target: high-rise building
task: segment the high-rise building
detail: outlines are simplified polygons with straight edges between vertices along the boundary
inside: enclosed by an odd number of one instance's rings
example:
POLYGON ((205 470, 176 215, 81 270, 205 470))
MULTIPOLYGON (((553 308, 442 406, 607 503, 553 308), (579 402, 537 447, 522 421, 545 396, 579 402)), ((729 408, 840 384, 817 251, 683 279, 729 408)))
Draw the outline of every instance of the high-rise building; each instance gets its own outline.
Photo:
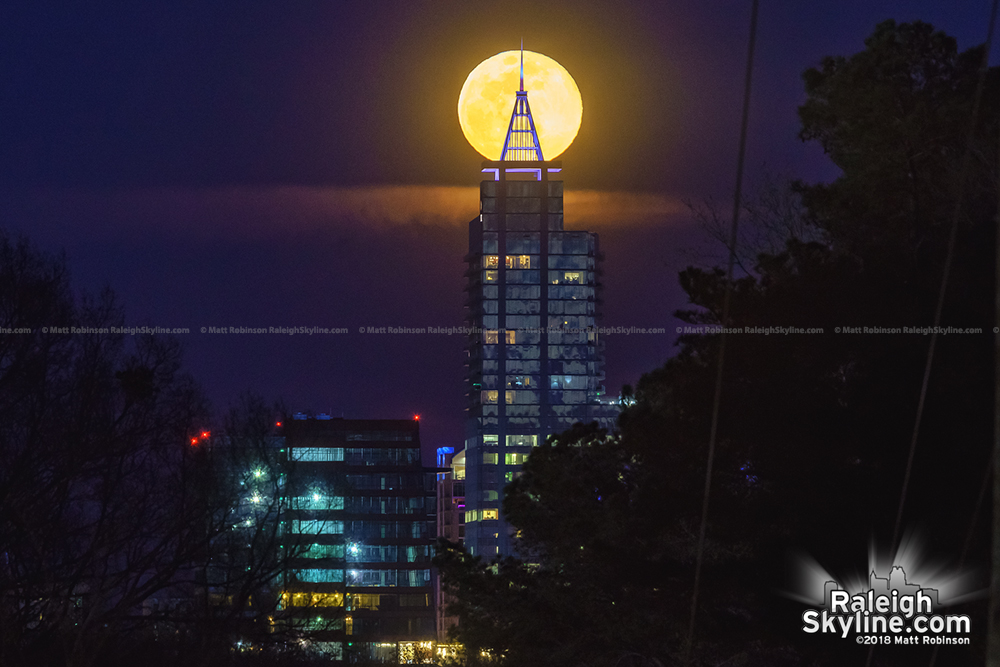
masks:
POLYGON ((282 517, 288 544, 296 552, 289 564, 282 601, 286 620, 310 630, 320 648, 334 659, 411 662, 431 655, 436 634, 431 560, 436 533, 435 471, 422 466, 418 420, 349 420, 299 416, 285 422, 284 433, 289 467, 285 490, 288 508, 282 517))
MULTIPOLYGON (((437 535, 452 542, 463 543, 465 536, 465 488, 465 451, 455 452, 453 447, 440 447, 437 451, 437 509, 438 513, 437 526, 437 535)), ((458 618, 447 613, 450 597, 443 591, 439 579, 436 591, 437 625, 438 642, 445 643, 449 641, 449 631, 458 624, 458 618)))
POLYGON ((464 542, 465 478, 465 450, 456 453, 452 447, 438 447, 437 452, 437 536, 459 543, 464 542))
POLYGON ((600 304, 600 251, 596 233, 564 230, 563 182, 557 179, 563 165, 558 161, 544 161, 522 78, 500 161, 484 161, 482 171, 490 176, 480 184, 480 215, 469 223, 468 284, 468 319, 471 329, 468 362, 469 417, 466 438, 466 546, 473 554, 488 557, 512 554, 511 536, 501 512, 504 485, 513 479, 532 448, 544 443, 548 435, 566 430, 575 423, 596 421, 610 428, 617 412, 602 401, 603 347, 595 326, 600 304))

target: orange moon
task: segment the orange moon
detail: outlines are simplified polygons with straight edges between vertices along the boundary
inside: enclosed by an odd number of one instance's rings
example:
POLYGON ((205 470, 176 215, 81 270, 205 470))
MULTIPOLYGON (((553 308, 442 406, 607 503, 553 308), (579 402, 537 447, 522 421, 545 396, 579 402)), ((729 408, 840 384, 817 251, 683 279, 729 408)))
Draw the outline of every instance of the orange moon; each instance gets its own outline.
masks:
MULTIPOLYGON (((470 73, 463 86, 458 101, 459 122, 466 138, 475 149, 489 160, 500 160, 519 84, 520 50, 512 50, 495 55, 483 61, 470 73)), ((565 151, 577 135, 582 119, 582 98, 576 82, 566 69, 554 60, 540 53, 524 51, 524 84, 543 156, 547 160, 552 160, 565 151)))

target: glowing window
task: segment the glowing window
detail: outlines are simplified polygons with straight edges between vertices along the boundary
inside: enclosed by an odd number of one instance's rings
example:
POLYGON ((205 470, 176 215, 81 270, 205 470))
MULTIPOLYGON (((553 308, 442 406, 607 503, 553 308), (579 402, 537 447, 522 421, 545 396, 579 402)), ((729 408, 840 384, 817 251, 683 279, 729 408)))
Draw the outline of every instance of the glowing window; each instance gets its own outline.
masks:
POLYGON ((499 264, 497 255, 487 255, 483 257, 483 268, 488 269, 497 269, 499 264))
POLYGON ((350 594, 351 608, 354 609, 367 609, 376 610, 379 608, 380 600, 380 595, 376 594, 350 594))
POLYGON ((343 594, 338 592, 332 593, 313 593, 311 596, 311 602, 313 606, 333 606, 338 607, 343 606, 344 600, 343 594))
POLYGON ((483 434, 483 443, 499 443, 499 436, 496 434, 483 434))
POLYGON ((533 447, 538 445, 538 435, 506 435, 506 446, 529 446, 533 447))
POLYGON ((487 270, 483 272, 483 281, 492 283, 498 281, 498 272, 494 270, 487 270))
POLYGON ((344 582, 344 570, 340 569, 303 569, 295 572, 299 580, 303 582, 321 583, 330 582, 344 582))
POLYGON ((514 345, 516 341, 516 332, 513 330, 506 330, 505 332, 506 340, 507 345, 514 345))
POLYGON ((498 330, 488 330, 484 332, 484 344, 498 344, 499 334, 498 330))
POLYGON ((494 452, 483 452, 483 464, 498 464, 498 453, 494 452))
POLYGON ((294 461, 300 461, 311 462, 316 461, 320 462, 343 461, 344 452, 343 448, 331 448, 305 447, 303 448, 294 448, 290 449, 290 459, 294 461))
POLYGON ((499 392, 496 390, 483 390, 481 393, 481 399, 482 403, 487 404, 494 404, 498 403, 499 392))
POLYGON ((482 512, 482 520, 499 520, 499 511, 496 509, 483 509, 482 512))
POLYGON ((505 481, 508 483, 513 481, 514 477, 514 472, 506 472, 505 475, 505 481))
POLYGON ((345 553, 344 545, 331 545, 313 544, 305 548, 301 555, 304 558, 322 559, 339 558, 343 558, 345 553))
POLYGON ((516 395, 516 391, 505 391, 505 403, 510 405, 515 403, 516 395))
POLYGON ((321 510, 340 510, 344 509, 344 496, 326 496, 320 493, 313 493, 308 495, 292 497, 290 500, 290 509, 308 510, 312 509, 321 510))
POLYGON ((505 453, 505 465, 520 465, 524 464, 529 454, 523 453, 505 453))
POLYGON ((570 272, 568 271, 563 273, 563 284, 583 284, 583 272, 570 272))
POLYGON ((312 641, 310 646, 325 657, 332 660, 343 660, 343 644, 340 642, 330 642, 312 641))
POLYGON ((291 522, 291 532, 294 534, 343 534, 344 530, 344 521, 306 520, 295 520, 291 522))
POLYGON ((508 255, 506 258, 506 268, 513 269, 529 269, 531 264, 530 255, 520 255, 514 256, 508 255))

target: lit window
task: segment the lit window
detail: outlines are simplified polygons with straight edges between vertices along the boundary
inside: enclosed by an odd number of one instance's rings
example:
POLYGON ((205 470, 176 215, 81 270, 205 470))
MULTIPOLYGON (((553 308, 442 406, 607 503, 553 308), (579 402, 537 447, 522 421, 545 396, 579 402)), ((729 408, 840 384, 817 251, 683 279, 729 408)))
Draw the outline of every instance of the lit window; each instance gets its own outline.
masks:
POLYGON ((505 465, 520 465, 524 464, 527 458, 528 454, 524 453, 505 453, 505 465))
POLYGON ((506 472, 505 475, 505 481, 508 483, 513 481, 514 477, 514 472, 506 472))
POLYGON ((305 448, 292 448, 290 451, 290 459, 294 461, 312 462, 337 461, 343 461, 344 453, 343 448, 303 447, 305 448))
POLYGON ((294 572, 300 581, 305 582, 319 583, 336 582, 344 582, 344 570, 340 569, 303 569, 294 572))
POLYGON ((380 595, 376 594, 354 594, 350 596, 351 605, 351 609, 365 609, 378 610, 380 603, 380 595))
POLYGON ((499 332, 496 330, 488 330, 484 332, 484 344, 497 344, 499 337, 499 332))
POLYGON ((483 390, 481 393, 481 399, 482 403, 487 404, 494 404, 498 403, 499 392, 496 390, 483 390))
POLYGON ((499 438, 498 434, 483 434, 483 443, 493 443, 495 444, 499 442, 499 438))
POLYGON ((511 405, 515 403, 516 393, 515 391, 505 391, 505 404, 511 405))
POLYGON ((570 272, 566 271, 568 272, 564 272, 563 279, 563 284, 583 284, 583 276, 582 272, 570 272))
POLYGON ((322 559, 333 558, 344 558, 344 545, 333 545, 311 544, 301 552, 301 557, 306 558, 322 559))
POLYGON ((499 520, 499 513, 498 509, 482 509, 482 520, 499 520))
POLYGON ((483 464, 498 464, 498 453, 494 452, 483 452, 483 464))
POLYGON ((505 334, 506 336, 506 343, 510 345, 516 344, 515 343, 516 338, 515 333, 517 333, 513 330, 506 330, 505 334))
POLYGON ((483 282, 498 282, 498 272, 494 270, 487 270, 483 272, 483 282))
POLYGON ((487 255, 483 257, 483 268, 488 269, 494 269, 498 268, 498 255, 487 255))
POLYGON ((313 606, 343 606, 344 598, 342 593, 336 592, 332 593, 313 593, 311 596, 311 602, 313 606))
POLYGON ((318 493, 314 493, 307 496, 296 496, 291 498, 289 505, 291 509, 306 510, 314 509, 319 510, 342 510, 344 507, 344 496, 324 496, 318 493))
POLYGON ((509 269, 530 269, 530 255, 522 255, 514 256, 508 255, 506 258, 506 267, 509 269))
POLYGON ((293 520, 291 523, 291 532, 294 534, 343 534, 344 528, 344 521, 306 520, 293 520))
POLYGON ((537 446, 538 442, 538 435, 506 435, 506 446, 537 446))

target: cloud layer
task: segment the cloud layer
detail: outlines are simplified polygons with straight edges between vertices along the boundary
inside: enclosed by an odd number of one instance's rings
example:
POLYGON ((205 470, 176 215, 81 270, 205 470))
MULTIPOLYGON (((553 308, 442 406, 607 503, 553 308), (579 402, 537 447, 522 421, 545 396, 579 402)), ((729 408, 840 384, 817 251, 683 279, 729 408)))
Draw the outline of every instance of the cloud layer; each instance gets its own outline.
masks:
MULTIPOLYGON (((43 226, 61 223, 71 216, 94 233, 128 234, 153 232, 201 239, 238 236, 260 238, 313 232, 346 224, 367 226, 404 225, 463 226, 478 213, 478 187, 402 185, 343 188, 294 186, 202 188, 198 189, 156 188, 102 190, 46 189, 0 193, 0 214, 9 221, 29 220, 43 226)), ((675 198, 659 194, 586 190, 569 191, 565 195, 566 225, 576 228, 662 223, 684 215, 687 209, 675 198)))

